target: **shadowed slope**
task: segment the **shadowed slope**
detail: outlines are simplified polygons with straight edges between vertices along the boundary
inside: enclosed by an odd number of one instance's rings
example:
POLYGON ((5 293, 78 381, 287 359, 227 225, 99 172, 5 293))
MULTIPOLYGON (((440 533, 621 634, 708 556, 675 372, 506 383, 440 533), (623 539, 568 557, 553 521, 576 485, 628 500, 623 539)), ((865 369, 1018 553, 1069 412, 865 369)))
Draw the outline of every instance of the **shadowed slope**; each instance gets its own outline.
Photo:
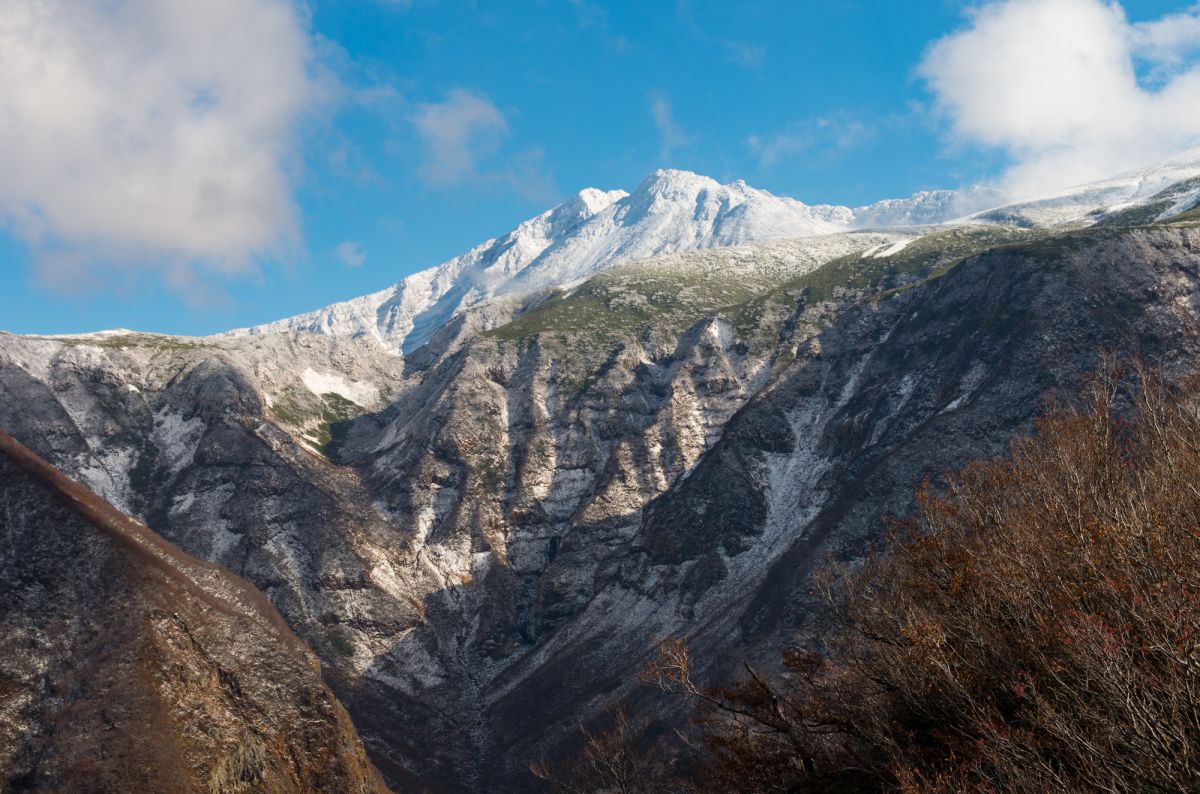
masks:
POLYGON ((72 791, 385 792, 343 708, 322 682, 317 660, 258 591, 220 566, 195 560, 65 476, 8 435, 0 431, 0 774, 4 789, 72 791))

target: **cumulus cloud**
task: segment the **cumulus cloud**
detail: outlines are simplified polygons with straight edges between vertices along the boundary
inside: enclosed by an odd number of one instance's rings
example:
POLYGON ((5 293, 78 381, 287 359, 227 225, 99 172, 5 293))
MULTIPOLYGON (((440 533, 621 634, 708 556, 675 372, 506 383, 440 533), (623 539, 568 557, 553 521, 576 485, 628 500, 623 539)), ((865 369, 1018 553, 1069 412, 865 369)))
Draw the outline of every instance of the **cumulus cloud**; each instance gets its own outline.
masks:
POLYGON ((670 101, 664 96, 652 96, 650 110, 654 123, 660 134, 660 157, 664 164, 670 159, 674 152, 682 148, 692 145, 693 139, 675 121, 670 101))
POLYGON ((292 187, 298 124, 327 98, 327 84, 319 77, 307 21, 288 0, 116 0, 5 0, 0 6, 0 210, 10 228, 31 246, 42 280, 54 286, 77 285, 144 267, 162 269, 169 283, 188 290, 203 270, 228 274, 252 269, 256 258, 284 250, 298 239, 292 187))
POLYGON ((1001 180, 1015 198, 1095 179, 1164 159, 1200 143, 1200 68, 1188 60, 1200 46, 1200 6, 1147 23, 1130 24, 1120 3, 1098 0, 1002 0, 971 10, 966 28, 933 43, 918 70, 936 96, 936 108, 948 119, 954 140, 1007 151, 1014 163, 1001 180))
POLYGON ((347 267, 356 268, 361 266, 365 261, 367 255, 365 251, 356 243, 352 241, 344 241, 336 246, 335 253, 338 259, 347 267))
POLYGON ((1188 10, 1168 15, 1157 20, 1133 25, 1131 39, 1135 55, 1149 59, 1161 67, 1172 68, 1181 66, 1188 57, 1200 50, 1200 3, 1188 10))
POLYGON ((442 189, 468 184, 506 187, 534 200, 544 200, 555 195, 553 178, 543 167, 543 154, 537 149, 512 153, 503 151, 510 134, 506 116, 484 95, 457 87, 447 92, 441 102, 416 104, 411 120, 424 154, 417 176, 431 187, 442 189))

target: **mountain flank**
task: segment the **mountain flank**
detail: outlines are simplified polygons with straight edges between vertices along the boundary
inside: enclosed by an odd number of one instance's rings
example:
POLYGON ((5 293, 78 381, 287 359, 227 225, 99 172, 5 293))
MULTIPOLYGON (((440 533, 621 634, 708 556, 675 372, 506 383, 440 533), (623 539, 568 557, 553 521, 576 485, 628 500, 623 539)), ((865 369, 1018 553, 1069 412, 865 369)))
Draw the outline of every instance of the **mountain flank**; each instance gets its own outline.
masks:
MULTIPOLYGON (((683 715, 636 679, 662 639, 678 638, 694 649, 703 680, 724 681, 747 659, 762 666, 819 632, 822 606, 812 598, 810 574, 831 558, 854 561, 883 537, 884 516, 909 513, 917 484, 973 460, 994 457, 1033 426, 1047 399, 1074 395, 1104 350, 1139 356, 1171 382, 1195 375, 1200 354, 1200 169, 1193 160, 952 222, 682 249, 624 262, 618 252, 667 240, 652 223, 633 236, 587 236, 575 215, 545 221, 573 250, 591 238, 591 259, 567 257, 558 271, 513 258, 510 283, 476 278, 490 266, 447 273, 447 284, 509 286, 430 315, 427 341, 410 351, 366 331, 289 327, 201 339, 119 332, 63 337, 0 336, 0 427, 189 554, 222 565, 255 584, 314 653, 387 781, 398 790, 530 792, 529 759, 569 753, 579 725, 622 697, 669 728, 683 715), (527 292, 520 275, 530 268, 554 278, 527 292)), ((660 188, 655 218, 693 218, 698 194, 660 188)), ((21 649, 42 614, 26 607, 3 629, 21 649)), ((62 620, 90 621, 90 597, 63 601, 62 620)), ((79 557, 39 551, 40 534, 30 532, 9 541, 50 560, 79 557)), ((596 193, 579 213, 606 213, 625 199, 596 193)), ((37 516, 45 499, 14 504, 7 521, 37 516)), ((70 589, 61 568, 47 566, 39 575, 70 589)), ((2 581, 24 582, 11 562, 2 581)))
POLYGON ((13 791, 166 792, 386 792, 344 709, 322 682, 319 662, 257 589, 218 565, 194 559, 70 479, 7 434, 0 431, 0 637, 0 788, 13 791))

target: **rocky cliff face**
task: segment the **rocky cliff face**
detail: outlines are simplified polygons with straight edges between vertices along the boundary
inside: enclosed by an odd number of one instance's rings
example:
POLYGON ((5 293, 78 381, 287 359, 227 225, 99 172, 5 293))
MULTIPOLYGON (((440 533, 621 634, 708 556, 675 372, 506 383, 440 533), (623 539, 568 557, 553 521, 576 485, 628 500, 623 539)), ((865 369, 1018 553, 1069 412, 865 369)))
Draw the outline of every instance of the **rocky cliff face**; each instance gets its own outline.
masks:
POLYGON ((772 656, 782 642, 812 629, 806 575, 827 556, 852 556, 880 533, 882 513, 904 511, 920 478, 1001 450, 1038 412, 1045 393, 1070 394, 1104 347, 1138 353, 1178 377, 1194 370, 1200 278, 1200 233, 1186 214, 1167 224, 1054 231, 985 225, 866 234, 686 253, 613 267, 568 291, 544 292, 466 312, 402 359, 373 344, 305 334, 183 341, 168 338, 0 339, 0 425, 127 505, 184 550, 224 563, 257 584, 318 653, 380 767, 394 784, 450 791, 526 791, 522 772, 531 754, 554 748, 609 695, 629 693, 633 675, 664 636, 686 635, 716 674, 742 655, 772 656))
POLYGON ((764 351, 750 358, 733 350, 727 321, 692 328, 715 304, 756 294, 840 255, 894 242, 894 236, 865 235, 706 254, 639 267, 566 298, 547 297, 524 306, 522 320, 543 341, 531 357, 522 329, 478 336, 473 313, 435 338, 424 355, 401 361, 366 342, 345 342, 311 335, 220 340, 114 335, 81 339, 5 338, 0 359, 0 423, 191 552, 221 562, 255 582, 283 612, 292 626, 320 651, 382 765, 396 778, 475 786, 492 739, 483 723, 487 682, 478 667, 520 657, 530 648, 535 575, 548 543, 557 543, 594 478, 613 476, 610 443, 590 451, 590 436, 635 430, 653 418, 590 403, 627 379, 645 353, 668 360, 678 346, 680 362, 638 374, 661 399, 674 380, 680 392, 657 425, 673 450, 654 492, 693 461, 748 392, 729 380, 724 355, 737 357, 738 376, 763 380, 764 351), (495 418, 510 411, 493 377, 513 382, 513 422, 533 422, 545 395, 554 392, 555 434, 574 434, 577 453, 556 453, 552 436, 511 432, 528 455, 520 486, 501 500, 553 515, 553 523, 516 534, 499 525, 510 510, 497 502, 510 466, 509 428, 496 426, 495 418), (609 311, 608 303, 627 305, 625 319, 647 331, 624 358, 613 359, 612 328, 592 326, 582 312, 609 311), (457 637, 480 613, 481 637, 457 637), (457 526, 433 532, 450 511, 457 526), (443 491, 429 477, 459 483, 443 491), (537 479, 558 480, 551 494, 537 479))
MULTIPOLYGON (((461 538, 461 565, 475 586, 446 588, 436 599, 474 616, 456 624, 461 631, 438 640, 475 653, 484 678, 485 736, 520 737, 490 748, 493 766, 512 770, 606 695, 625 691, 659 638, 688 635, 699 656, 720 665, 760 649, 770 658, 783 638, 807 631, 809 570, 830 555, 852 556, 881 534, 883 514, 904 512, 919 480, 975 458, 1000 453, 1014 434, 1026 430, 1046 394, 1070 394, 1096 363, 1101 347, 1140 353, 1178 377, 1195 370, 1198 239, 1194 231, 1164 229, 1082 234, 1005 247, 967 258, 942 275, 901 290, 835 289, 822 301, 816 277, 777 292, 779 316, 760 303, 749 326, 742 311, 716 314, 691 327, 667 356, 657 358, 625 336, 592 384, 566 399, 547 334, 514 346, 512 366, 464 376, 472 419, 439 421, 437 437, 412 439, 421 462, 384 448, 365 465, 375 489, 393 496, 393 510, 428 517, 417 533, 433 544, 461 538), (500 459, 471 455, 471 449, 512 450, 500 459)), ((483 360, 505 361, 500 342, 483 360)))
POLYGON ((385 790, 342 706, 321 681, 319 662, 257 590, 218 566, 191 558, 64 476, 6 434, 0 433, 0 632, 0 778, 6 791, 381 792, 385 790))

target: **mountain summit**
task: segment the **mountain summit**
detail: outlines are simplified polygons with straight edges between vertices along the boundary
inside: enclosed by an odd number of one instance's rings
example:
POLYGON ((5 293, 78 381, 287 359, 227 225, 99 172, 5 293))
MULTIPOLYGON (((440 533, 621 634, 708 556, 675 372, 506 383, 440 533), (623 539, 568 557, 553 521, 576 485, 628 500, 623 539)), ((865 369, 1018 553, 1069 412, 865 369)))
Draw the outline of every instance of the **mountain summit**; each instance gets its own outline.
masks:
POLYGON ((674 252, 834 233, 867 226, 878 227, 941 222, 959 215, 955 191, 922 192, 909 199, 886 201, 855 209, 833 205, 812 205, 753 188, 741 180, 725 185, 707 177, 681 170, 657 170, 644 179, 633 192, 585 189, 561 204, 448 262, 412 275, 382 291, 267 324, 228 332, 229 336, 300 330, 341 337, 370 336, 393 351, 407 353, 423 345, 437 329, 458 313, 498 295, 527 293, 550 287, 567 287, 615 264, 674 252))
POLYGON ((1059 192, 1043 198, 1004 206, 1000 193, 984 187, 919 192, 906 199, 888 199, 857 208, 835 205, 811 205, 751 187, 741 180, 723 185, 708 177, 681 170, 656 170, 631 192, 585 189, 561 204, 450 261, 412 275, 382 291, 267 324, 225 332, 229 337, 302 330, 337 337, 371 337, 393 352, 407 354, 424 345, 436 331, 460 313, 499 296, 529 294, 546 288, 568 288, 613 265, 677 252, 823 235, 855 230, 939 225, 962 219, 977 223, 1040 227, 1093 224, 1114 213, 1147 212, 1149 217, 1186 204, 1200 188, 1200 152, 1193 151, 1151 168, 1059 192))

